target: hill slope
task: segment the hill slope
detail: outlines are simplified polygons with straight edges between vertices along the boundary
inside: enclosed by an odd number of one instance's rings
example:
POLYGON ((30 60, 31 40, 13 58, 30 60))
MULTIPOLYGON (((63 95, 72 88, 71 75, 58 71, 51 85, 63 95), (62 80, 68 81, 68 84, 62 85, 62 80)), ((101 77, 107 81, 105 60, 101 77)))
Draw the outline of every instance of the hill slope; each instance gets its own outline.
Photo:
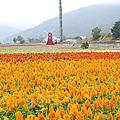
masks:
MULTIPOLYGON (((95 27, 103 26, 101 27, 105 28, 105 31, 103 32, 107 32, 110 31, 111 24, 113 24, 117 21, 120 20, 120 4, 118 5, 110 5, 104 4, 106 5, 101 4, 99 5, 94 5, 82 8, 81 8, 77 10, 72 11, 63 15, 63 32, 65 36, 69 36, 74 37, 80 35, 85 35, 87 36, 91 34, 91 30, 95 27)), ((54 30, 53 35, 59 37, 59 17, 57 17, 46 21, 39 25, 29 29, 25 31, 15 35, 16 36, 20 35, 25 38, 37 38, 41 36, 47 37, 46 33, 42 32, 45 30, 49 32, 50 31, 54 28, 54 30)))
POLYGON ((0 29, 0 39, 3 39, 11 35, 13 35, 20 32, 21 30, 14 28, 6 26, 2 26, 1 24, 0 29))

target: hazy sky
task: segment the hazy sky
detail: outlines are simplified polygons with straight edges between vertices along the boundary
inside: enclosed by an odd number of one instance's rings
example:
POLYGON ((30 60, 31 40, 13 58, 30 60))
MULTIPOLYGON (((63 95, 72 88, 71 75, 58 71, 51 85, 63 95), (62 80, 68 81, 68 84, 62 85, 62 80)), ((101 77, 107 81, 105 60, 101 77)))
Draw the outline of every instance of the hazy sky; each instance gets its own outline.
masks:
MULTIPOLYGON (((0 0, 0 25, 10 25, 14 27, 29 27, 33 27, 37 25, 38 25, 44 21, 45 21, 52 18, 57 17, 59 14, 59 0, 0 0)), ((120 0, 62 0, 62 7, 63 13, 70 12, 68 11, 79 9, 80 7, 84 7, 89 5, 101 3, 120 3, 120 0)))

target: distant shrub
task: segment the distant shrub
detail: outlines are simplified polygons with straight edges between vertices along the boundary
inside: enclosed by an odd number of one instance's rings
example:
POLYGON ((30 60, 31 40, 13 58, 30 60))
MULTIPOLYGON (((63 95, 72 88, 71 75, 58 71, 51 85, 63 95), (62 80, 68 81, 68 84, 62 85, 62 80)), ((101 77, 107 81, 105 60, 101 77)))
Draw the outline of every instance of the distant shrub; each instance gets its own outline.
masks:
POLYGON ((111 37, 112 37, 112 33, 109 32, 105 34, 105 36, 106 38, 111 37))
POLYGON ((25 40, 21 40, 20 43, 20 44, 24 44, 25 42, 25 40))
POLYGON ((88 49, 89 47, 89 43, 87 42, 83 43, 81 45, 82 50, 83 49, 88 49))
POLYGON ((103 39, 105 37, 106 33, 102 33, 100 39, 103 39))

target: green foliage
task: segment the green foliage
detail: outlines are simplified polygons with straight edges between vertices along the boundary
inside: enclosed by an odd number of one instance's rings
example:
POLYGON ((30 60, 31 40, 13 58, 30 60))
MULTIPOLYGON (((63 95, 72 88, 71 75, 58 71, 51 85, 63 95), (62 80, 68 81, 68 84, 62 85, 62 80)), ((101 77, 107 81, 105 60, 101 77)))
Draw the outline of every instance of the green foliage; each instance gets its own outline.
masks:
POLYGON ((18 40, 20 43, 21 44, 25 43, 25 42, 21 36, 17 36, 17 38, 15 37, 14 36, 13 41, 15 44, 18 40))
POLYGON ((111 37, 112 37, 112 33, 110 32, 106 33, 105 36, 106 38, 111 37))
POLYGON ((86 49, 88 49, 89 45, 89 44, 90 43, 86 42, 81 44, 81 48, 86 49))
POLYGON ((83 39, 79 36, 77 36, 73 39, 81 40, 83 39))
POLYGON ((25 42, 25 40, 21 40, 20 43, 20 44, 24 44, 25 42))
POLYGON ((32 43, 41 43, 46 42, 44 40, 45 38, 41 36, 42 37, 36 38, 28 38, 29 42, 32 43))
POLYGON ((116 21, 114 25, 111 29, 112 35, 114 39, 120 39, 120 21, 117 22, 116 21))
POLYGON ((13 39, 14 44, 15 43, 17 42, 17 38, 15 36, 13 39))
POLYGON ((101 38, 104 38, 106 34, 107 33, 102 33, 101 36, 101 38))
POLYGON ((112 33, 110 32, 106 33, 102 33, 101 35, 101 38, 108 38, 112 37, 112 33))
POLYGON ((100 32, 102 31, 100 28, 96 27, 97 28, 93 28, 92 31, 92 36, 94 40, 96 40, 101 37, 101 36, 100 32))
POLYGON ((17 40, 20 41, 24 40, 23 39, 21 36, 17 36, 17 40))

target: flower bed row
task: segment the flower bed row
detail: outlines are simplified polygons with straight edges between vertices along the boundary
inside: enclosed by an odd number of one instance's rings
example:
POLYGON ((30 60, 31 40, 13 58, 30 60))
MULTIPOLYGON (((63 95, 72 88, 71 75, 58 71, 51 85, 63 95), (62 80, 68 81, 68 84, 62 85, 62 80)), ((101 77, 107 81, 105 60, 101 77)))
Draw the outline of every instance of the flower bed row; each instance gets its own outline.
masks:
POLYGON ((120 53, 103 53, 87 52, 85 53, 38 53, 16 54, 1 54, 0 57, 0 103, 0 118, 3 120, 119 120, 120 118, 120 59, 120 53))
POLYGON ((120 52, 64 52, 60 53, 56 52, 57 53, 52 53, 46 52, 48 53, 17 53, 11 54, 3 53, 5 54, 0 54, 0 61, 8 61, 6 62, 10 61, 17 62, 21 61, 19 62, 27 61, 42 60, 54 60, 52 61, 56 60, 54 61, 59 60, 73 60, 77 61, 81 59, 120 59, 120 52))

